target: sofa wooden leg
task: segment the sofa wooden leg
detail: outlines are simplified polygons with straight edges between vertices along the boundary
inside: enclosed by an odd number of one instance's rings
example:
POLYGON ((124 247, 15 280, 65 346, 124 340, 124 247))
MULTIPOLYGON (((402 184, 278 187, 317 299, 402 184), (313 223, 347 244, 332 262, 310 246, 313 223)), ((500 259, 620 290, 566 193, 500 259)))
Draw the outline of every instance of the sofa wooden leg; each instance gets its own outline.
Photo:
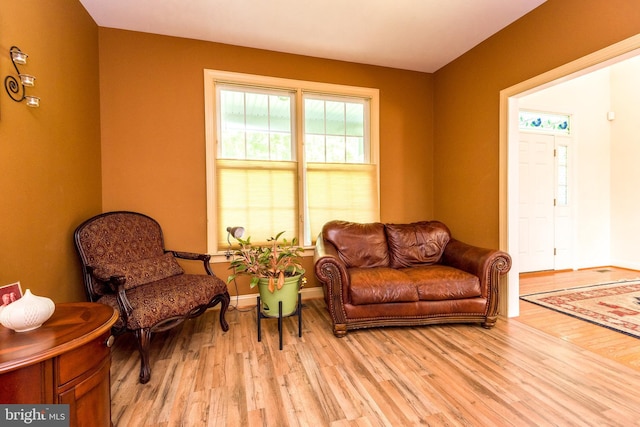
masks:
POLYGON ((486 329, 490 329, 494 327, 496 323, 497 319, 498 318, 487 318, 485 322, 481 323, 481 326, 486 329))
POLYGON ((149 350, 151 338, 151 332, 150 328, 143 328, 135 331, 135 335, 137 339, 137 342, 140 355, 140 372, 139 381, 143 384, 147 383, 150 379, 151 369, 150 371, 149 350))
POLYGON ((347 335, 347 329, 346 324, 335 324, 333 330, 333 332, 335 336, 341 338, 347 335))

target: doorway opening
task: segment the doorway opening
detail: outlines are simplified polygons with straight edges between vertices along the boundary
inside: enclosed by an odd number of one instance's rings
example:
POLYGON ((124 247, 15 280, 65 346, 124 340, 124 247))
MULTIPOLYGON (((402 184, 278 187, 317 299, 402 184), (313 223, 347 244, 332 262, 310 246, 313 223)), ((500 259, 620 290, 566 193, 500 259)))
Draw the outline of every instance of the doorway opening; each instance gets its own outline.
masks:
POLYGON ((519 274, 522 268, 519 261, 520 245, 519 220, 519 157, 518 143, 519 139, 518 118, 521 100, 530 95, 588 74, 633 57, 640 55, 640 34, 558 68, 501 91, 500 97, 500 245, 512 254, 513 265, 508 277, 506 297, 502 296, 499 309, 509 317, 519 316, 519 274))
MULTIPOLYGON (((519 273, 558 270, 571 268, 574 251, 574 220, 576 201, 574 171, 574 158, 576 154, 572 141, 573 126, 570 114, 525 110, 521 108, 519 114, 518 158, 519 192, 518 198, 519 248, 519 273)), ((543 106, 556 107, 555 98, 545 97, 546 102, 543 106)), ((520 106, 526 105, 527 101, 521 100, 520 106)))

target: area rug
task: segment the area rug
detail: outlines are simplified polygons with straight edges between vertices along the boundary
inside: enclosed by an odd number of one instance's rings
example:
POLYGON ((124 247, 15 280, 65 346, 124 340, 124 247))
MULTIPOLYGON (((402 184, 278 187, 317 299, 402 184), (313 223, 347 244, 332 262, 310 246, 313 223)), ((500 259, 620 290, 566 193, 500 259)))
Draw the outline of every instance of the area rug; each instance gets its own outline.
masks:
POLYGON ((636 337, 640 339, 640 279, 635 280, 612 282, 583 286, 574 288, 529 294, 520 296, 521 299, 545 307, 636 337))

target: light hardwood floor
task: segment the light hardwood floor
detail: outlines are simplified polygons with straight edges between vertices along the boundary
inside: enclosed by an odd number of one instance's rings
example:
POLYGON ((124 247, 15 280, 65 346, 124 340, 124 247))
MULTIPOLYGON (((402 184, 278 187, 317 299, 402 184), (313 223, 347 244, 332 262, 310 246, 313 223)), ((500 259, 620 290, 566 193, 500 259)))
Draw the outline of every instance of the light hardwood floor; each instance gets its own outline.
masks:
MULTIPOLYGON (((115 426, 409 426, 413 425, 454 426, 640 426, 640 353, 638 340, 525 302, 521 306, 521 317, 501 320, 489 331, 476 325, 443 325, 413 328, 384 328, 354 331, 341 340, 332 335, 328 314, 322 299, 306 300, 303 312, 303 336, 298 339, 296 318, 284 320, 284 350, 278 351, 277 320, 263 320, 263 340, 258 344, 254 311, 229 311, 230 331, 222 334, 214 310, 169 332, 156 335, 152 342, 152 377, 147 385, 138 385, 139 358, 133 339, 120 336, 113 351, 112 378, 112 418, 115 426)), ((546 287, 550 281, 562 282, 567 276, 524 275, 521 280, 522 293, 546 287)), ((590 273, 605 282, 607 273, 590 273)))
MULTIPOLYGON (((521 322, 565 341, 573 343, 583 348, 640 371, 640 340, 636 338, 605 328, 596 326, 584 321, 520 300, 520 316, 513 320, 521 322)), ((640 278, 640 271, 630 270, 612 267, 601 267, 576 271, 566 271, 550 273, 544 273, 522 274, 520 280, 520 293, 524 294, 620 280, 640 278)))

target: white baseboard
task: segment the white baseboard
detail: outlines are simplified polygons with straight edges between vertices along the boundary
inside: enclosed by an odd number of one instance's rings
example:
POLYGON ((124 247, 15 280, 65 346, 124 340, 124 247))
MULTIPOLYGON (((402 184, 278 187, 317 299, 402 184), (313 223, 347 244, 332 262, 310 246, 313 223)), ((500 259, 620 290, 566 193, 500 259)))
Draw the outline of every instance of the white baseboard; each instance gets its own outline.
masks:
MULTIPOLYGON (((239 295, 240 296, 231 295, 231 301, 230 305, 234 307, 241 308, 245 308, 255 306, 257 301, 258 292, 253 294, 239 295)), ((311 288, 304 288, 300 290, 301 295, 303 300, 310 299, 322 298, 324 296, 322 287, 313 287, 311 288)))
POLYGON ((640 270, 640 263, 637 261, 627 260, 623 260, 619 259, 621 260, 616 260, 612 261, 611 265, 617 267, 629 269, 634 270, 640 270))

